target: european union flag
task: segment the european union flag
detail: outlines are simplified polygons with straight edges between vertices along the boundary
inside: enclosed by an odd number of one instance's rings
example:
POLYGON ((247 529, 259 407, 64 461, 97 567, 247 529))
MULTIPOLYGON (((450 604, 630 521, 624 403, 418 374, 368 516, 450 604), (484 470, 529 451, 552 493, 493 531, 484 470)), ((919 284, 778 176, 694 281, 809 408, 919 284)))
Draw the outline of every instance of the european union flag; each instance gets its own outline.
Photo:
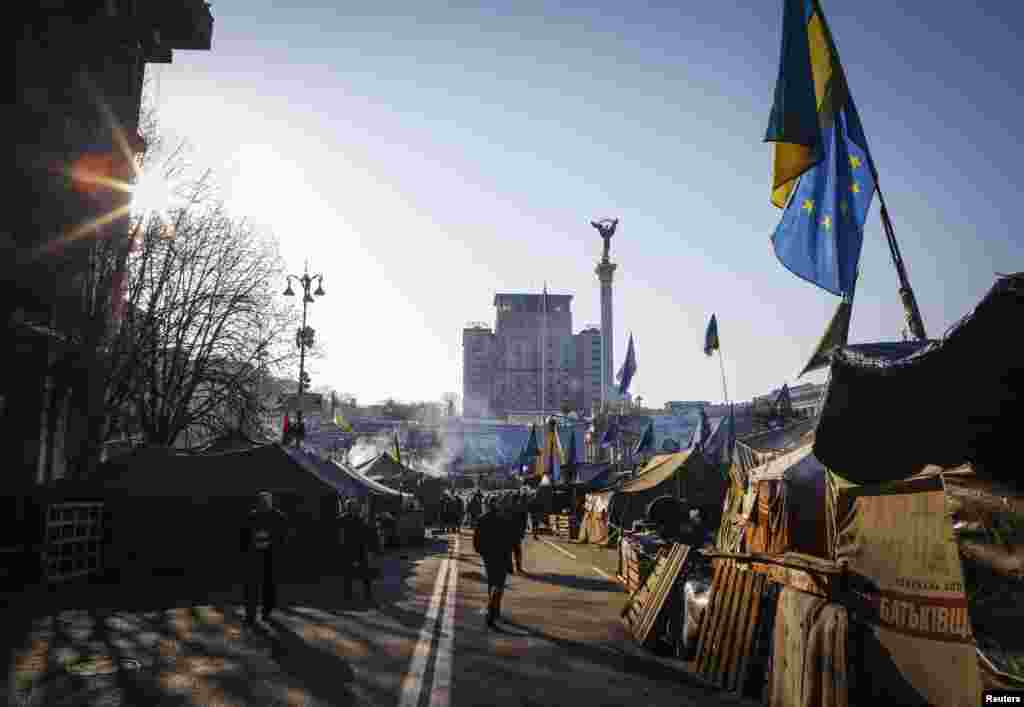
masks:
POLYGON ((785 0, 781 60, 773 107, 765 140, 775 143, 772 203, 785 211, 772 237, 775 254, 785 267, 798 276, 836 295, 852 295, 863 239, 863 227, 876 186, 876 172, 830 31, 817 0, 785 0))

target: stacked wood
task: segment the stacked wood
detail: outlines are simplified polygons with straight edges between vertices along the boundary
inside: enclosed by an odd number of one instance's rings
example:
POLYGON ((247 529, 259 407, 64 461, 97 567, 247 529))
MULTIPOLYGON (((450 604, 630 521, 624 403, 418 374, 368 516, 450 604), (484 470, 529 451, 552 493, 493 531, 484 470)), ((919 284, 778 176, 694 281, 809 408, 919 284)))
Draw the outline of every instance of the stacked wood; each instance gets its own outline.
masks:
POLYGON ((769 579, 764 574, 751 571, 732 559, 716 559, 711 591, 711 599, 703 618, 697 650, 696 673, 719 688, 738 692, 742 690, 751 667, 754 641, 761 621, 765 619, 760 613, 762 594, 769 579))
POLYGON ((674 544, 659 550, 654 568, 641 587, 631 597, 622 613, 625 621, 635 641, 641 645, 647 645, 657 637, 654 629, 662 612, 672 605, 670 598, 676 585, 677 578, 685 563, 689 550, 688 545, 674 544))
POLYGON ((554 535, 561 538, 571 539, 574 524, 568 514, 550 514, 548 517, 548 525, 554 535))

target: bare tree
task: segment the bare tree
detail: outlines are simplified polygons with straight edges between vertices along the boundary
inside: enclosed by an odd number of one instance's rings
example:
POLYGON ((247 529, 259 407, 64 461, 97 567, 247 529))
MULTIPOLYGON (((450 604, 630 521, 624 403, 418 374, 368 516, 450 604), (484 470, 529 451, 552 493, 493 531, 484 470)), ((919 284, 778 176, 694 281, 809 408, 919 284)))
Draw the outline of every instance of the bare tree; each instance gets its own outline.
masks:
POLYGON ((231 218, 220 201, 207 197, 208 185, 205 178, 194 185, 189 202, 177 211, 169 226, 154 218, 147 222, 129 264, 128 303, 115 357, 123 374, 112 388, 125 400, 130 399, 148 442, 173 445, 186 430, 196 430, 204 437, 239 429, 254 429, 267 402, 260 395, 262 376, 281 371, 296 356, 291 335, 296 321, 294 308, 284 306, 277 295, 284 271, 273 241, 258 234, 247 224, 231 218))

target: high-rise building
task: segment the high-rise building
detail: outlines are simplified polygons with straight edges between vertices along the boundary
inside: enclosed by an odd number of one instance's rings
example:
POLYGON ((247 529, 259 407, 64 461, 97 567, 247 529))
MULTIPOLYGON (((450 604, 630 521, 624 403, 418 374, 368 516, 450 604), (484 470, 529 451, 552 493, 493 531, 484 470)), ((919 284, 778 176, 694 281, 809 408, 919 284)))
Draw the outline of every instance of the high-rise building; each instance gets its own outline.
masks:
POLYGON ((572 332, 571 295, 548 294, 546 310, 543 294, 497 294, 494 299, 495 323, 493 329, 484 323, 471 323, 463 329, 463 411, 465 418, 502 417, 519 413, 554 413, 567 406, 573 410, 588 410, 594 400, 600 398, 601 355, 599 330, 592 326, 575 335, 572 332))

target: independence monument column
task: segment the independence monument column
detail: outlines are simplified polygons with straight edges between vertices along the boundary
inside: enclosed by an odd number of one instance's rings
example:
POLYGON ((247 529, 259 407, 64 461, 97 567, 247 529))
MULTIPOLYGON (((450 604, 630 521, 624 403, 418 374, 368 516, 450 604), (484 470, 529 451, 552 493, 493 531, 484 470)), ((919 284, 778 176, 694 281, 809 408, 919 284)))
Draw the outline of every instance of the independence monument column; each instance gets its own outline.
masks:
POLYGON ((612 287, 613 275, 617 265, 611 262, 609 258, 610 241, 616 230, 618 219, 603 219, 599 221, 592 221, 591 225, 598 231, 604 242, 602 257, 595 270, 600 283, 601 305, 601 394, 602 409, 609 401, 609 395, 614 381, 613 372, 613 326, 612 287))

